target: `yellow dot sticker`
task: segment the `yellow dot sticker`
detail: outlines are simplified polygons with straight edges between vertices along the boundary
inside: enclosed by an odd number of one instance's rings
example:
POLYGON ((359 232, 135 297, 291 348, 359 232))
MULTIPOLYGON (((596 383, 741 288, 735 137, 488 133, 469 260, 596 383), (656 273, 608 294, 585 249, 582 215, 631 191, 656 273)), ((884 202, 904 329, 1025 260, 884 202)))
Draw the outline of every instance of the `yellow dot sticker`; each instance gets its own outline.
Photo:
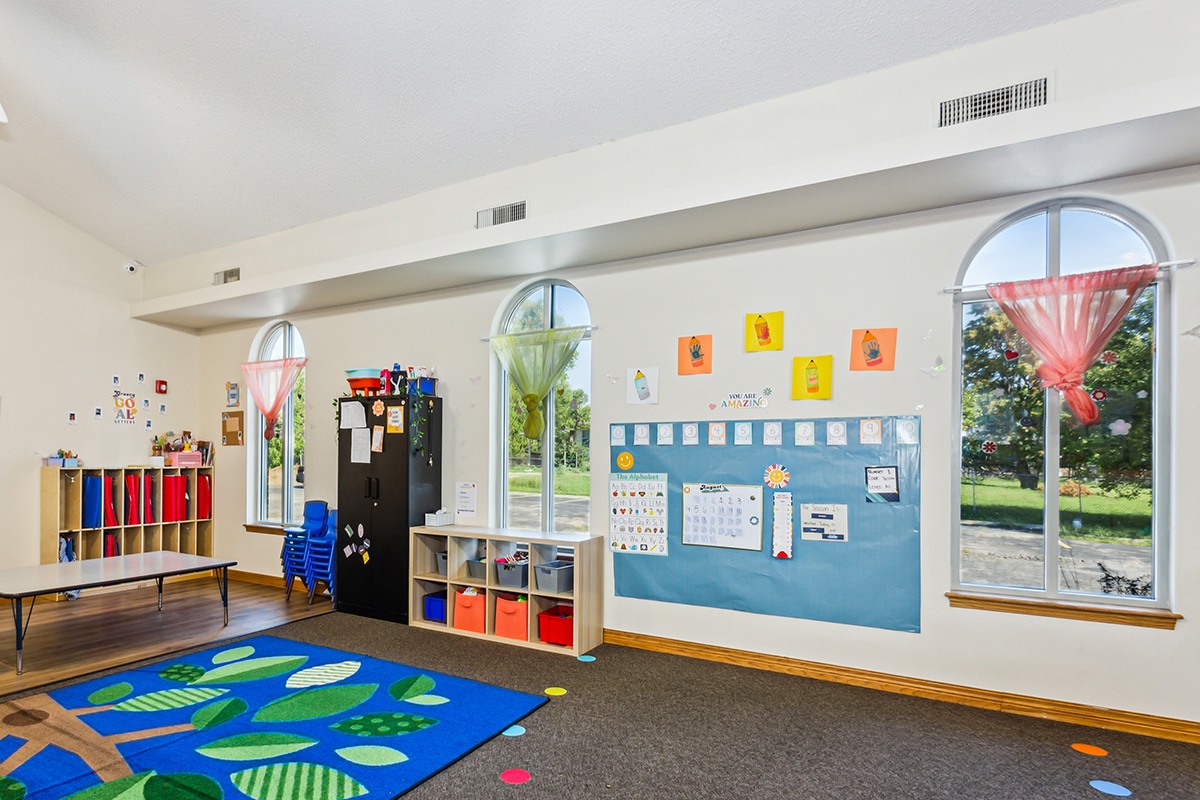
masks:
POLYGON ((551 696, 562 696, 567 694, 567 690, 563 688, 559 687, 550 687, 545 690, 545 694, 551 696))
POLYGON ((616 459, 617 467, 624 471, 630 470, 634 464, 634 457, 629 451, 619 453, 616 459))

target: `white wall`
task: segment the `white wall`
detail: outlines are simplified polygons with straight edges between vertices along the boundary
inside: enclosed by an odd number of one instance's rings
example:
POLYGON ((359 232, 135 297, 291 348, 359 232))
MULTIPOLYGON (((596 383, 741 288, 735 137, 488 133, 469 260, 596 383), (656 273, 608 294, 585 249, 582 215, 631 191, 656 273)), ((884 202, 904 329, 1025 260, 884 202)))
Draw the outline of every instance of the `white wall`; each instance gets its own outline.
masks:
POLYGON ((143 275, 125 273, 126 258, 6 188, 0 186, 0 272, 5 282, 0 298, 0 341, 4 342, 0 374, 0 507, 5 515, 0 537, 5 566, 33 565, 39 562, 39 459, 62 448, 80 453, 86 466, 119 466, 147 461, 152 433, 140 419, 132 426, 113 423, 112 376, 120 376, 123 391, 152 399, 150 414, 156 432, 189 429, 206 439, 217 431, 197 416, 198 338, 129 319, 129 304, 140 297, 143 275), (168 380, 169 394, 161 396, 153 394, 153 379, 168 380), (136 374, 145 372, 147 385, 136 385, 136 374), (93 408, 103 408, 103 420, 93 419, 93 408), (69 412, 77 413, 78 424, 68 425, 69 412), (158 403, 167 402, 167 414, 158 414, 158 403))
MULTIPOLYGON (((939 355, 949 361, 954 333, 952 300, 939 290, 953 282, 966 250, 990 223, 1037 197, 1020 197, 763 241, 564 273, 586 296, 599 329, 593 337, 593 427, 602 433, 612 421, 710 419, 708 403, 730 392, 774 387, 777 403, 750 418, 921 414, 924 420, 922 450, 922 633, 912 634, 614 597, 606 568, 605 627, 997 690, 1200 721, 1200 701, 1193 689, 1190 668, 1200 647, 1200 636, 1186 620, 1200 612, 1200 589, 1195 581, 1200 543, 1186 533, 1197 528, 1200 516, 1188 502, 1177 503, 1174 513, 1176 564, 1174 609, 1186 619, 1171 631, 948 608, 944 593, 950 586, 950 525, 958 497, 949 457, 955 447, 951 373, 932 379, 919 370, 939 355), (849 373, 845 367, 852 327, 899 327, 899 356, 893 373, 849 373), (833 352, 837 367, 834 398, 825 404, 790 402, 790 356, 802 352, 833 352), (740 346, 744 312, 767 307, 787 312, 784 351, 747 356, 740 346), (714 375, 678 378, 674 373, 675 338, 699 331, 714 333, 714 375), (660 404, 650 407, 625 405, 624 374, 633 361, 661 367, 660 404), (1143 678, 1129 664, 1144 666, 1143 678)), ((480 481, 480 509, 489 503, 488 352, 481 338, 515 283, 445 294, 295 319, 309 350, 310 431, 305 483, 313 496, 336 497, 333 398, 344 391, 342 369, 410 361, 437 365, 446 404, 445 502, 450 504, 454 480, 480 481)), ((1200 237, 1191 221, 1200 210, 1200 170, 1185 170, 1075 189, 1126 203, 1161 224, 1180 257, 1200 252, 1200 237)), ((277 573, 278 539, 239 531, 238 447, 220 450, 219 550, 248 568, 277 573)), ((202 336, 205 385, 224 384, 245 356, 256 329, 246 328, 202 336)), ((1200 457, 1183 443, 1196 441, 1200 424, 1187 412, 1176 418, 1176 485, 1185 490, 1200 474, 1200 457)), ((1200 341, 1177 336, 1177 398, 1200 391, 1200 341)), ((1180 331, 1200 323, 1200 272, 1181 270, 1176 281, 1180 331)), ((605 531, 606 436, 594 436, 592 530, 605 531)), ((216 415, 223 400, 214 390, 202 402, 203 417, 216 415)))

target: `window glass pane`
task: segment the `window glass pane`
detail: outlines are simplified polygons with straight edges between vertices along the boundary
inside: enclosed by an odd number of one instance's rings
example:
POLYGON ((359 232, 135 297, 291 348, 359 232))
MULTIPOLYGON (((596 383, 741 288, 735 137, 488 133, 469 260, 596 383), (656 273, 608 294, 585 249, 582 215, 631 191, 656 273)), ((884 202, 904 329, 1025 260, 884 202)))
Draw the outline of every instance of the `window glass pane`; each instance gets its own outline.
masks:
POLYGON ((555 405, 554 526, 555 531, 587 532, 590 525, 590 340, 581 342, 572 360, 557 382, 553 397, 555 405))
POLYGON ((960 517, 960 578, 961 582, 1044 589, 1044 495, 1042 488, 1044 449, 1044 393, 1035 371, 1037 361, 998 306, 989 301, 963 305, 962 467, 960 517))
POLYGON ((291 406, 292 459, 290 476, 292 481, 291 509, 292 515, 289 521, 295 522, 303 520, 303 508, 305 500, 304 475, 305 429, 305 417, 306 409, 304 400, 306 392, 305 372, 301 370, 292 393, 291 406))
POLYGON ((1152 286, 1143 294, 1109 344, 1100 361, 1085 374, 1085 386, 1092 390, 1101 412, 1101 422, 1084 430, 1067 412, 1062 415, 1060 489, 1060 588, 1065 591, 1153 597, 1153 393, 1154 385, 1153 332, 1155 292, 1152 286))
POLYGON ((1060 274, 1071 274, 1096 270, 1151 263, 1155 261, 1152 251, 1143 237, 1126 223, 1102 212, 1086 209, 1063 209, 1060 216, 1061 232, 1060 274))
POLYGON ((590 315, 586 303, 577 290, 567 286, 555 285, 552 289, 553 327, 567 327, 584 326, 590 324, 590 315))
POLYGON ((543 330, 545 326, 545 287, 537 287, 528 294, 515 306, 504 330, 509 333, 514 333, 543 330))
POLYGON ((1047 273, 1047 212, 1041 212, 1010 225, 997 233, 978 251, 962 280, 963 285, 971 285, 1045 277, 1047 273))
POLYGON ((283 522, 282 512, 284 499, 283 474, 281 463, 283 425, 276 425, 275 437, 266 443, 266 490, 267 494, 266 511, 266 521, 283 522))
POLYGON ((528 413, 517 391, 510 380, 506 379, 508 390, 508 434, 506 451, 508 456, 508 479, 507 492, 508 526, 521 529, 542 530, 541 498, 542 486, 542 457, 540 441, 527 438, 522 432, 528 413))

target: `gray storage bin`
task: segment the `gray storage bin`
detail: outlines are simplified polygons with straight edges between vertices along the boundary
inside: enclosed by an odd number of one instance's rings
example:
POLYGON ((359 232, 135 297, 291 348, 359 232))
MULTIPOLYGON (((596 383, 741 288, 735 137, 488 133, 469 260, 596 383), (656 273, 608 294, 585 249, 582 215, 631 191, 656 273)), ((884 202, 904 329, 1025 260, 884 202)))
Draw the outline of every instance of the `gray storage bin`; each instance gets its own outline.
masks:
POLYGON ((535 584, 538 591, 553 593, 564 593, 573 591, 573 571, 574 565, 572 561, 562 560, 556 560, 535 565, 535 584))
POLYGON ((524 589, 528 586, 528 562, 520 562, 518 563, 495 563, 498 585, 505 588, 524 589))
POLYGON ((486 559, 469 559, 466 563, 469 575, 473 579, 484 581, 486 577, 486 559))
POLYGON ((437 573, 442 576, 447 576, 447 560, 448 552, 437 552, 437 573))

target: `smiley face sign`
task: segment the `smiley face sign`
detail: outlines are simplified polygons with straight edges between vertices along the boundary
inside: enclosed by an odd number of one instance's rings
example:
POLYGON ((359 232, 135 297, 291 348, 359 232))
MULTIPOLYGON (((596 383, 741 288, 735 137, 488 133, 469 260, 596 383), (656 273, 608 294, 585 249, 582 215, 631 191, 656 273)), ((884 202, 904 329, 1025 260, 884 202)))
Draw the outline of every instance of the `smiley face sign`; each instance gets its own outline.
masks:
POLYGON ((634 462, 634 457, 629 451, 619 453, 616 459, 616 463, 619 469, 626 471, 632 469, 634 462))

